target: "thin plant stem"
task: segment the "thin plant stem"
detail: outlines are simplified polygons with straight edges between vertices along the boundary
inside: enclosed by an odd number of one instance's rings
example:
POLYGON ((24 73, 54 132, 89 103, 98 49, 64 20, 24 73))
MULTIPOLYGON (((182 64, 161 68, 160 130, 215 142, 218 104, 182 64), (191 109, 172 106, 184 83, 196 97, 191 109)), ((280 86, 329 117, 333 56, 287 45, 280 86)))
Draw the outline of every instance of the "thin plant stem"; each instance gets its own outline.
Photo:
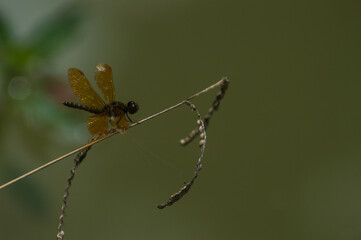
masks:
MULTIPOLYGON (((119 133, 118 131, 113 131, 108 134, 102 138, 96 140, 76 149, 41 166, 18 177, 0 186, 0 190, 23 179, 56 163, 62 160, 67 157, 72 155, 84 149, 94 145, 107 139, 119 133)), ((226 78, 222 78, 221 80, 199 92, 176 104, 170 107, 152 115, 130 125, 129 128, 131 128, 139 125, 160 115, 161 115, 178 107, 190 100, 204 93, 205 93, 214 88, 229 82, 230 81, 226 78)))
POLYGON ((161 209, 165 208, 166 206, 170 206, 172 205, 183 197, 190 189, 197 177, 202 167, 202 160, 204 155, 206 143, 207 137, 206 139, 206 134, 205 125, 199 112, 196 108, 195 105, 188 101, 183 102, 189 106, 192 111, 196 112, 197 116, 197 128, 201 134, 200 135, 200 139, 199 144, 201 153, 196 164, 196 169, 192 178, 190 182, 185 184, 182 188, 179 189, 179 191, 170 196, 169 200, 166 203, 158 205, 158 208, 161 209))
MULTIPOLYGON (((217 94, 215 99, 212 103, 212 105, 209 109, 207 114, 205 115, 203 119, 205 127, 205 129, 207 129, 209 125, 210 120, 214 113, 214 112, 218 110, 220 103, 223 98, 228 87, 229 81, 228 79, 224 78, 223 77, 223 82, 222 82, 220 91, 217 94)), ((190 132, 187 137, 184 138, 180 140, 180 144, 183 146, 185 146, 189 143, 200 133, 199 128, 196 128, 190 132)))
MULTIPOLYGON (((70 192, 70 188, 73 180, 75 176, 75 173, 80 164, 85 158, 87 153, 91 148, 91 146, 89 146, 79 152, 74 160, 75 165, 73 167, 70 172, 70 175, 67 181, 67 183, 63 197, 62 205, 61 209, 61 213, 59 217, 59 222, 57 236, 57 240, 60 240, 64 239, 64 234, 65 234, 63 230, 64 219, 67 206, 67 202, 70 192)), ((95 139, 92 138, 89 143, 94 141, 95 139)))

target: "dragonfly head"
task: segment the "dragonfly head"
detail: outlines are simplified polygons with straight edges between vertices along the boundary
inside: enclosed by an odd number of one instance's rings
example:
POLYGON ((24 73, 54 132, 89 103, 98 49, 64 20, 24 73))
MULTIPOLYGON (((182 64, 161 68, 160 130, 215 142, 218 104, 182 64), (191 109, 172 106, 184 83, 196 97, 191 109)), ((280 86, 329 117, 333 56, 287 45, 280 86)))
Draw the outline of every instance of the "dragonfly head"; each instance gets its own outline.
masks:
POLYGON ((129 101, 127 105, 127 112, 130 112, 128 113, 133 114, 137 112, 139 108, 138 104, 133 101, 129 101))

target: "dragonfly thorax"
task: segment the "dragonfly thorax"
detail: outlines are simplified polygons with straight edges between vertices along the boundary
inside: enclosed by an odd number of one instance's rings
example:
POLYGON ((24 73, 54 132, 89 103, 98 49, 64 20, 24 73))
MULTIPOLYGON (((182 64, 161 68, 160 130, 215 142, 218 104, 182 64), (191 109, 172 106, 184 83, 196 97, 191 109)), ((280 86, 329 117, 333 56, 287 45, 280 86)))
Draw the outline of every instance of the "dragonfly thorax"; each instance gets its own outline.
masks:
POLYGON ((133 114, 137 112, 139 108, 138 104, 133 101, 129 101, 127 105, 124 104, 118 101, 115 101, 110 104, 108 104, 103 108, 103 112, 105 112, 107 113, 109 117, 115 117, 120 116, 124 114, 133 114))
POLYGON ((103 112, 106 112, 109 117, 113 118, 119 116, 121 116, 127 113, 127 109, 125 105, 125 104, 122 103, 117 101, 115 101, 110 104, 108 104, 103 108, 103 112))

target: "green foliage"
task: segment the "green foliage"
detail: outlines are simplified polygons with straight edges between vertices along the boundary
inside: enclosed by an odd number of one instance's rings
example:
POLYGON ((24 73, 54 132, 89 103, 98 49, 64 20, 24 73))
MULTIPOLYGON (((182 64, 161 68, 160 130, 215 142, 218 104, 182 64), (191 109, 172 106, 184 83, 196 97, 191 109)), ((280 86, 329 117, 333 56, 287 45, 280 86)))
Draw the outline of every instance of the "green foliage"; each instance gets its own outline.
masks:
POLYGON ((82 18, 81 12, 79 7, 72 5, 64 9, 51 19, 44 21, 42 25, 38 27, 31 38, 32 39, 31 46, 37 56, 47 57, 56 51, 73 36, 82 18))
POLYGON ((38 70, 32 66, 38 65, 41 66, 41 62, 50 57, 59 50, 64 44, 68 42, 75 33, 81 22, 82 16, 80 9, 77 5, 68 5, 49 19, 44 19, 41 24, 34 29, 31 34, 27 37, 25 42, 12 38, 12 33, 5 18, 0 16, 0 50, 1 54, 0 61, 1 66, 6 74, 6 79, 10 79, 12 76, 30 74, 38 70), (29 66, 33 67, 32 68, 29 73, 29 66), (38 64, 34 64, 35 61, 38 64))
MULTIPOLYGON (((31 139, 26 139, 27 135, 34 139, 48 139, 51 135, 51 129, 58 129, 70 122, 59 110, 58 95, 65 94, 66 91, 62 89, 61 81, 54 75, 44 75, 44 67, 49 59, 62 49, 65 44, 69 42, 76 32, 82 20, 82 15, 80 9, 77 5, 72 4, 53 14, 47 19, 43 19, 42 23, 35 27, 29 35, 21 39, 16 38, 13 30, 4 15, 0 13, 0 113, 2 117, 0 121, 0 143, 5 143, 8 130, 12 128, 19 132, 21 139, 29 143, 24 147, 19 147, 17 153, 25 153, 31 151, 36 153, 33 159, 41 158, 41 150, 36 150, 31 144, 31 139), (56 92, 50 91, 56 86, 56 92)), ((13 194, 20 201, 26 198, 27 204, 22 204, 39 213, 43 213, 46 200, 38 186, 26 182, 20 183, 13 194)), ((3 180, 13 178, 24 171, 13 164, 23 157, 30 161, 29 156, 18 154, 0 144, 0 151, 8 157, 8 161, 3 161, 0 170, 3 180)))
POLYGON ((10 33, 6 23, 3 17, 5 15, 0 14, 0 48, 7 45, 8 41, 9 41, 10 33))

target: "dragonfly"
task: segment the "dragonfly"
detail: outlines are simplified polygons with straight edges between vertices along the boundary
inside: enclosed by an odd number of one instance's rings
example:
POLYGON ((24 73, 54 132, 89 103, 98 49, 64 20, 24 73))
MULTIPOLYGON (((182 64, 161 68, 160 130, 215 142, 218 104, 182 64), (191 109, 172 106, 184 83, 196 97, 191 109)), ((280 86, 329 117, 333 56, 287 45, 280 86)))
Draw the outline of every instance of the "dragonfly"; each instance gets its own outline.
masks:
POLYGON ((96 66, 95 79, 96 84, 103 94, 105 101, 100 97, 92 87, 83 72, 76 68, 70 68, 68 71, 68 78, 72 89, 81 103, 67 102, 62 102, 65 106, 86 111, 95 114, 87 118, 87 126, 93 137, 104 137, 109 131, 109 124, 111 129, 115 129, 123 133, 129 128, 129 122, 133 122, 130 118, 128 114, 133 114, 137 112, 139 108, 138 104, 134 101, 130 101, 126 104, 115 100, 115 93, 112 70, 110 66, 104 63, 101 63, 96 66))

